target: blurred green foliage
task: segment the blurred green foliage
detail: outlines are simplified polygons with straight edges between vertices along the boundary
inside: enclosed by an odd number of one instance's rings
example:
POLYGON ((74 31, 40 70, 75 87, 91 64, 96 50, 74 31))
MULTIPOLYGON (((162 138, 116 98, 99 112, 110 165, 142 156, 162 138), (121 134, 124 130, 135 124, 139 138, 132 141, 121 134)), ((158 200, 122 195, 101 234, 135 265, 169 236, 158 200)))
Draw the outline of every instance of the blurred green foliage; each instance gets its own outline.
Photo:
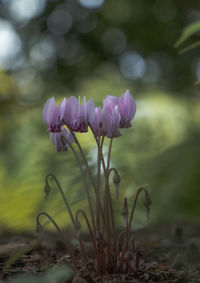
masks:
MULTIPOLYGON (((182 32, 180 37, 175 44, 176 49, 177 48, 190 37, 199 31, 200 31, 200 21, 196 21, 192 23, 184 28, 182 32)), ((187 49, 191 50, 193 45, 191 45, 187 47, 183 50, 189 50, 187 49)), ((198 43, 199 45, 199 40, 198 43)), ((197 45, 197 42, 196 43, 197 45)), ((183 51, 182 52, 183 54, 183 51)))
POLYGON ((180 37, 177 41, 175 45, 175 47, 178 47, 191 36, 196 33, 200 30, 200 21, 198 21, 191 23, 191 24, 184 28, 180 37))

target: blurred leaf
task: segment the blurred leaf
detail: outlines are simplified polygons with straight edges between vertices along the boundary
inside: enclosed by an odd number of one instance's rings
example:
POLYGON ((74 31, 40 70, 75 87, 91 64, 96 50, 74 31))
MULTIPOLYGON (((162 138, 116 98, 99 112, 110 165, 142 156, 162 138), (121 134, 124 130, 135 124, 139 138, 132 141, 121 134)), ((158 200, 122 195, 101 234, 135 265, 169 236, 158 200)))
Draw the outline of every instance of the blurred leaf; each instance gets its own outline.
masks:
POLYGON ((35 240, 33 243, 32 243, 28 246, 19 250, 16 252, 11 256, 10 257, 6 262, 5 265, 5 269, 9 269, 21 256, 26 254, 27 253, 28 253, 34 249, 38 244, 35 240))
POLYGON ((177 40, 175 44, 175 48, 177 48, 186 40, 192 35, 197 32, 200 31, 200 20, 195 22, 194 22, 184 28, 181 35, 178 40, 177 40))
POLYGON ((189 51, 195 48, 200 46, 200 41, 198 41, 184 48, 179 51, 179 54, 184 54, 184 53, 189 51))
MULTIPOLYGON (((200 162, 200 149, 199 145, 200 141, 200 132, 198 128, 191 130, 186 140, 170 148, 155 158, 149 161, 144 170, 146 172, 145 177, 147 181, 154 190, 151 193, 153 201, 153 212, 159 220, 164 219, 193 219, 197 219, 200 212, 199 199, 199 190, 200 176, 199 172, 200 162)), ((141 174, 141 179, 145 176, 141 174)))
POLYGON ((68 280, 72 278, 73 274, 73 272, 71 268, 67 266, 63 267, 57 267, 48 271, 45 275, 41 276, 42 275, 39 276, 33 275, 29 273, 30 274, 25 274, 16 276, 12 279, 8 280, 9 283, 36 283, 34 282, 41 283, 48 283, 52 282, 56 283, 63 282, 68 282, 68 280))
POLYGON ((49 271, 44 278, 45 278, 46 281, 44 282, 65 282, 72 277, 73 273, 72 269, 70 267, 66 266, 64 267, 56 267, 56 268, 49 271))

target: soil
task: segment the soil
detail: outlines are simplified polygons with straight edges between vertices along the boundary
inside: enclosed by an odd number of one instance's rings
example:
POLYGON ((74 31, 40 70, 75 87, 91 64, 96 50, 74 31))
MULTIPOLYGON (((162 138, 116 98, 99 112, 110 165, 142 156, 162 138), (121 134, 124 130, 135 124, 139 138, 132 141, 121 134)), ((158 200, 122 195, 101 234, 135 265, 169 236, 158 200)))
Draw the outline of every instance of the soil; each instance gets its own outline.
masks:
MULTIPOLYGON (((7 282, 40 282, 39 279, 43 278, 41 282, 71 282, 75 283, 100 282, 113 282, 117 283, 126 282, 185 282, 200 282, 200 225, 192 224, 183 224, 181 225, 170 225, 156 226, 139 230, 134 233, 135 245, 141 250, 143 255, 139 265, 134 272, 129 273, 125 270, 120 274, 108 274, 103 276, 95 272, 94 263, 92 256, 86 265, 83 265, 80 259, 80 255, 78 245, 73 245, 75 253, 79 263, 79 269, 76 274, 72 269, 68 269, 68 276, 62 276, 58 278, 52 275, 54 279, 48 279, 52 276, 42 277, 49 272, 61 266, 63 268, 70 266, 71 262, 70 257, 67 253, 64 245, 57 235, 49 232, 44 233, 39 237, 26 234, 16 235, 6 232, 2 233, 0 237, 0 283, 7 282), (25 275, 35 276, 24 281, 19 279, 25 275)), ((86 234, 83 236, 87 246, 87 254, 91 255, 91 244, 86 234)), ((72 240, 71 232, 65 230, 65 236, 72 240)))

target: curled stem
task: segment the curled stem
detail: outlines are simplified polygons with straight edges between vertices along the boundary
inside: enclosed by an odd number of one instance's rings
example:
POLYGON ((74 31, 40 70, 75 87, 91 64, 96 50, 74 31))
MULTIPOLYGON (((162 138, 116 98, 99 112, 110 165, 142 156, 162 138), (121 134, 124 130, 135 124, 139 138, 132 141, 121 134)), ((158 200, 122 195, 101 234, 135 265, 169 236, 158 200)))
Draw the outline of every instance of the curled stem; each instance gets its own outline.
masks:
MULTIPOLYGON (((66 197, 61 186, 59 182, 54 174, 48 174, 46 177, 46 184, 48 184, 49 188, 50 189, 49 183, 48 182, 48 178, 51 177, 55 180, 57 186, 61 194, 64 201, 66 207, 70 216, 72 223, 75 229, 76 229, 75 222, 75 220, 72 212, 66 197)), ((80 245, 83 259, 86 260, 85 256, 83 243, 81 239, 79 237, 78 241, 79 240, 80 245)), ((49 216, 48 218, 50 219, 49 216)))
MULTIPOLYGON (((150 201, 149 195, 147 190, 146 189, 142 187, 143 188, 139 188, 136 194, 136 195, 133 206, 131 212, 129 221, 128 225, 128 229, 129 233, 130 231, 131 226, 135 211, 138 199, 139 196, 141 192, 144 192, 146 199, 148 199, 150 201)), ((149 207, 146 208, 149 209, 149 207)), ((149 204, 150 206, 150 203, 149 204)))
POLYGON ((49 219, 59 233, 61 237, 63 242, 64 242, 71 257, 72 262, 76 270, 77 270, 78 266, 77 268, 77 263, 75 257, 73 253, 73 251, 69 243, 63 235, 63 234, 59 227, 52 217, 47 213, 43 211, 44 212, 40 212, 37 216, 37 220, 36 218, 37 224, 41 226, 40 221, 40 216, 44 215, 45 216, 49 219))
POLYGON ((49 174, 47 175, 45 181, 46 179, 46 184, 50 184, 48 182, 48 178, 51 177, 53 178, 61 194, 64 201, 66 207, 70 216, 71 220, 74 226, 75 224, 74 216, 73 215, 70 207, 66 197, 60 184, 55 175, 51 173, 52 174, 49 174))
POLYGON ((47 213, 45 212, 41 212, 37 215, 37 219, 36 217, 37 225, 38 223, 41 227, 40 220, 39 219, 41 215, 43 215, 47 217, 52 223, 58 232, 61 233, 61 231, 59 227, 52 217, 47 213))

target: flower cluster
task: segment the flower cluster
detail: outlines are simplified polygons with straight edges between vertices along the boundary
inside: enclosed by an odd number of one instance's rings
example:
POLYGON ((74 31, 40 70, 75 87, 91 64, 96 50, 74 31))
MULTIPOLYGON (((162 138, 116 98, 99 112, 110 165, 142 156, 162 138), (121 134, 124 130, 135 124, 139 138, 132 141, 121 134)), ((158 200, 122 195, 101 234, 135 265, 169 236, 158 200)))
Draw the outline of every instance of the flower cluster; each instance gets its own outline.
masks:
POLYGON ((48 126, 50 137, 57 151, 65 151, 70 147, 80 169, 80 173, 83 179, 83 185, 88 203, 87 214, 83 209, 79 208, 76 212, 72 211, 67 198, 58 180, 54 174, 48 174, 46 177, 44 190, 46 199, 51 191, 50 180, 53 180, 63 199, 74 229, 76 239, 79 241, 81 258, 81 265, 79 259, 76 258, 72 247, 53 218, 46 212, 40 212, 37 216, 37 231, 41 231, 42 227, 40 220, 40 216, 46 216, 51 222, 60 234, 70 255, 71 262, 77 272, 81 271, 80 266, 84 266, 84 275, 86 266, 92 267, 96 273, 107 275, 110 273, 125 273, 129 272, 134 273, 140 267, 139 262, 142 254, 140 249, 135 249, 134 243, 135 239, 130 235, 137 202, 140 195, 143 193, 145 197, 144 205, 148 216, 150 208, 150 200, 148 192, 145 188, 139 188, 131 206, 130 214, 128 213, 129 209, 128 198, 124 197, 122 212, 123 221, 125 226, 125 230, 117 233, 113 206, 109 180, 112 173, 116 194, 117 200, 119 196, 119 187, 121 180, 118 170, 114 167, 111 167, 111 153, 113 138, 121 136, 120 128, 127 128, 131 126, 131 121, 134 117, 136 110, 136 105, 129 91, 128 90, 119 97, 108 95, 103 102, 103 107, 95 107, 93 100, 86 101, 84 96, 82 104, 72 95, 68 100, 64 99, 57 107, 54 98, 50 98, 46 103, 43 110, 43 119, 48 126), (76 137, 75 132, 83 133, 88 131, 89 127, 94 135, 97 147, 97 169, 95 178, 77 136, 76 137), (82 224, 81 220, 86 222, 93 249, 93 253, 87 253, 86 246, 82 238, 81 231, 82 224), (104 139, 106 137, 110 138, 107 156, 107 163, 103 153, 104 139), (90 256, 92 260, 88 260, 90 256))
POLYGON ((89 126, 95 136, 105 136, 109 138, 119 137, 121 134, 119 130, 121 128, 127 128, 131 126, 130 122, 134 117, 136 110, 136 105, 134 100, 129 91, 128 90, 122 94, 120 98, 114 96, 108 95, 103 102, 103 108, 99 107, 95 107, 93 100, 86 101, 84 96, 82 106, 77 97, 71 96, 67 101, 65 97, 62 102, 57 106, 56 105, 54 97, 48 99, 44 106, 43 113, 43 121, 47 124, 51 139, 55 147, 56 151, 66 151, 68 146, 74 141, 73 135, 70 132, 77 132, 83 133, 88 131, 89 126), (63 126, 67 126, 70 131, 69 133, 65 127, 63 126))

